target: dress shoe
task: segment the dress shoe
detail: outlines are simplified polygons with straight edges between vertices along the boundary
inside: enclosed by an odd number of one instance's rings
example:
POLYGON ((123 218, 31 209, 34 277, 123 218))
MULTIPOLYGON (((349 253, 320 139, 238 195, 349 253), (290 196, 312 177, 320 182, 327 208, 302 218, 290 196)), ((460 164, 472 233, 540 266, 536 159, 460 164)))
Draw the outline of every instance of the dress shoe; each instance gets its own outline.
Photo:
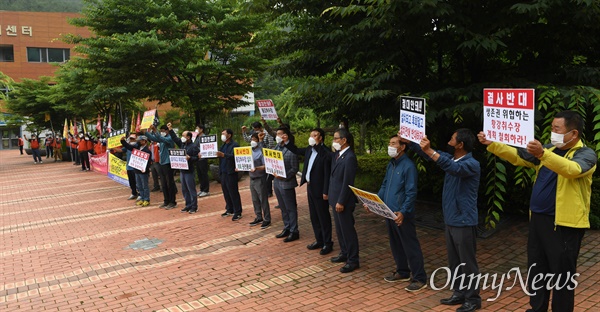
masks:
POLYGON ((319 255, 326 255, 332 252, 333 248, 333 243, 329 243, 324 245, 319 253, 321 254, 319 255))
POLYGON ((461 307, 460 307, 455 311, 460 312, 469 312, 474 311, 481 308, 481 306, 482 305, 471 302, 464 302, 461 307))
POLYGON ((283 230, 281 233, 276 235, 276 238, 282 238, 286 237, 290 235, 290 231, 288 230, 283 230))
POLYGON ((456 305, 463 304, 465 301, 465 299, 457 296, 455 295, 453 295, 449 298, 440 300, 440 303, 446 305, 456 305))
POLYGON ((336 263, 340 263, 345 262, 347 261, 347 257, 341 254, 337 255, 339 256, 333 257, 331 258, 331 262, 336 263))
POLYGON ((289 234, 289 236, 284 239, 283 242, 289 242, 294 241, 299 239, 299 234, 300 233, 297 232, 289 234))
POLYGON ((341 267, 339 271, 342 273, 348 273, 353 271, 359 268, 359 265, 357 264, 346 264, 342 267, 341 267))
POLYGON ((307 249, 312 250, 314 250, 319 249, 323 247, 323 244, 316 242, 314 242, 312 243, 308 245, 307 244, 307 249))

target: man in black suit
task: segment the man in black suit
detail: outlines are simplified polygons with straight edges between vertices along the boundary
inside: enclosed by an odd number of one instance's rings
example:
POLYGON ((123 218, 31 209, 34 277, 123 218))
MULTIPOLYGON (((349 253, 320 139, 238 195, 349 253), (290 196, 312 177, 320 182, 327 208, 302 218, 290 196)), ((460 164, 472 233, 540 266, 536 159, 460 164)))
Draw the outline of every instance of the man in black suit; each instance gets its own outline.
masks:
POLYGON ((301 181, 301 185, 307 183, 307 193, 311 223, 315 237, 315 241, 306 247, 310 250, 321 249, 319 254, 324 255, 331 253, 333 244, 332 239, 332 228, 331 217, 329 212, 328 199, 329 181, 331 169, 331 152, 324 144, 325 131, 320 128, 314 128, 311 132, 308 142, 309 146, 305 148, 299 148, 292 151, 298 155, 304 155, 304 164, 301 181))
POLYGON ((329 184, 329 203, 333 210, 334 220, 339 243, 341 251, 338 256, 331 258, 331 262, 347 262, 340 270, 341 273, 348 273, 353 271, 359 267, 359 249, 357 233, 354 227, 355 220, 353 214, 355 207, 355 197, 348 185, 353 185, 358 165, 356 156, 351 148, 353 144, 353 138, 349 131, 344 128, 340 128, 334 134, 332 147, 337 151, 332 156, 331 172, 329 184))

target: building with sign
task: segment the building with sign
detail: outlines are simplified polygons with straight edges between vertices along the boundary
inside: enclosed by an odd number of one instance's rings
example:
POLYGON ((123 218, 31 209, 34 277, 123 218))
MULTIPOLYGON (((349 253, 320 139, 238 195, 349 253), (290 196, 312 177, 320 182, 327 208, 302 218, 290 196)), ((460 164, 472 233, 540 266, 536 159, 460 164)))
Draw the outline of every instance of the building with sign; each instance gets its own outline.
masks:
MULTIPOLYGON (((67 19, 78 17, 77 13, 31 12, 0 11, 0 72, 19 82, 24 78, 37 79, 41 76, 53 76, 58 64, 68 61, 73 53, 73 46, 60 40, 61 36, 68 33, 89 36, 90 32, 84 28, 78 28, 69 24, 67 19)), ((0 102, 0 149, 17 148, 17 136, 23 133, 22 127, 8 127, 5 121, 7 113, 4 107, 0 102)), ((8 90, 0 90, 6 93, 8 90)))

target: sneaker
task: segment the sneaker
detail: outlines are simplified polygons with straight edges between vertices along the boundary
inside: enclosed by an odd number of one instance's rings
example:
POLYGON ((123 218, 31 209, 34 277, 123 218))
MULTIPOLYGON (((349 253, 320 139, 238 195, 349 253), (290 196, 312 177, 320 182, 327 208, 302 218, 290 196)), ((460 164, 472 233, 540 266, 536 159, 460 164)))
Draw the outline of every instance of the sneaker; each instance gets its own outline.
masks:
POLYGON ((226 212, 228 211, 224 212, 225 213, 221 214, 221 218, 222 217, 232 216, 233 214, 234 213, 226 212))
POLYGON ((144 201, 142 200, 137 200, 136 203, 137 206, 141 206, 142 205, 144 201))
POLYGON ((204 192, 202 191, 197 194, 199 198, 200 197, 204 197, 209 195, 209 194, 208 192, 204 192))
POLYGON ((190 211, 190 208, 186 207, 184 209, 180 210, 181 213, 185 213, 190 211))
POLYGON ((44 163, 42 162, 44 161, 40 160, 40 164, 44 163))
POLYGON ((189 212, 189 214, 195 214, 197 211, 197 209, 190 209, 189 212))
POLYGON ((158 192, 162 189, 159 188, 154 188, 149 192, 158 192))
POLYGON ((165 203, 164 203, 160 205, 159 208, 165 208, 169 205, 165 203))
POLYGON ((137 200, 142 200, 141 196, 137 196, 137 200))
POLYGON ((427 284, 422 282, 417 281, 413 281, 404 289, 407 291, 412 292, 416 292, 421 290, 427 287, 427 284))
POLYGON ((270 227, 271 223, 270 221, 263 221, 262 226, 261 224, 261 229, 266 229, 270 227))
POLYGON ((411 276, 405 277, 401 276, 400 274, 396 272, 392 272, 392 273, 384 277, 384 280, 387 282, 406 282, 411 280, 410 277, 411 276))
POLYGON ((232 218, 232 221, 237 221, 241 219, 242 217, 242 215, 240 214, 238 215, 234 214, 232 218))
POLYGON ((164 208, 168 210, 175 208, 177 206, 176 203, 170 203, 164 208))
POLYGON ((37 164, 39 162, 35 161, 34 160, 34 164, 37 164))
POLYGON ((249 225, 251 226, 255 226, 263 222, 263 220, 258 218, 255 218, 254 221, 250 222, 249 225))
POLYGON ((137 196, 136 195, 132 195, 127 199, 129 200, 133 200, 137 198, 137 196))
POLYGON ((150 205, 150 202, 145 200, 144 200, 141 205, 142 207, 146 207, 150 205))

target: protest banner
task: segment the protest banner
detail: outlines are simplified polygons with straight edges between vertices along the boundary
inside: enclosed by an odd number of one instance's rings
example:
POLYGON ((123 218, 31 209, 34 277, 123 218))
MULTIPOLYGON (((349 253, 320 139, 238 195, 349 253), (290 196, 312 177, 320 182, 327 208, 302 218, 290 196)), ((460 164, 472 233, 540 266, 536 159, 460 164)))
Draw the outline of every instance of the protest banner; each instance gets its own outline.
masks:
POLYGON ((158 123, 158 119, 156 115, 156 109, 151 110, 145 111, 140 125, 140 129, 147 129, 152 125, 157 125, 158 123))
POLYGON ((352 186, 349 186, 352 191, 362 203, 368 207, 369 211, 383 217, 394 220, 397 217, 395 213, 381 200, 377 194, 372 193, 356 188, 352 186))
POLYGON ((89 159, 90 161, 90 166, 93 171, 107 175, 108 173, 108 159, 107 152, 104 153, 96 155, 90 155, 89 159))
POLYGON ((115 148, 121 146, 120 139, 124 136, 126 135, 126 129, 121 129, 119 130, 113 131, 108 134, 107 143, 107 149, 115 148))
POLYGON ((234 157, 236 169, 239 171, 251 171, 254 167, 254 163, 252 155, 252 149, 249 145, 248 147, 238 147, 234 148, 234 157))
POLYGON ((535 128, 534 116, 535 106, 535 89, 484 89, 483 100, 484 98, 484 123, 483 130, 488 140, 499 142, 518 147, 526 148, 528 142, 534 140, 535 128))
POLYGON ((265 170, 267 174, 276 175, 287 179, 286 172, 283 157, 283 153, 280 151, 271 149, 263 148, 263 153, 265 165, 265 170))
POLYGON ((114 155, 109 153, 108 156, 108 177, 113 180, 125 186, 129 187, 129 183, 127 174, 126 165, 126 161, 119 158, 114 155))
POLYGON ((400 129, 401 137, 416 143, 419 143, 425 135, 425 114, 426 100, 423 98, 400 96, 400 129))
POLYGON ((176 169, 189 170, 188 162, 186 158, 186 153, 185 149, 169 149, 169 153, 170 165, 172 169, 176 169))
POLYGON ((131 167, 139 170, 143 172, 147 171, 146 170, 146 167, 150 157, 150 153, 147 153, 137 149, 132 149, 131 154, 128 164, 131 167))
POLYGON ((269 99, 265 99, 267 100, 256 100, 257 105, 259 109, 261 117, 262 117, 266 120, 277 120, 278 117, 275 109, 273 101, 269 99))
POLYGON ((214 158, 218 157, 216 155, 218 151, 217 136, 215 135, 206 135, 200 137, 200 142, 199 146, 201 157, 202 158, 214 158))

